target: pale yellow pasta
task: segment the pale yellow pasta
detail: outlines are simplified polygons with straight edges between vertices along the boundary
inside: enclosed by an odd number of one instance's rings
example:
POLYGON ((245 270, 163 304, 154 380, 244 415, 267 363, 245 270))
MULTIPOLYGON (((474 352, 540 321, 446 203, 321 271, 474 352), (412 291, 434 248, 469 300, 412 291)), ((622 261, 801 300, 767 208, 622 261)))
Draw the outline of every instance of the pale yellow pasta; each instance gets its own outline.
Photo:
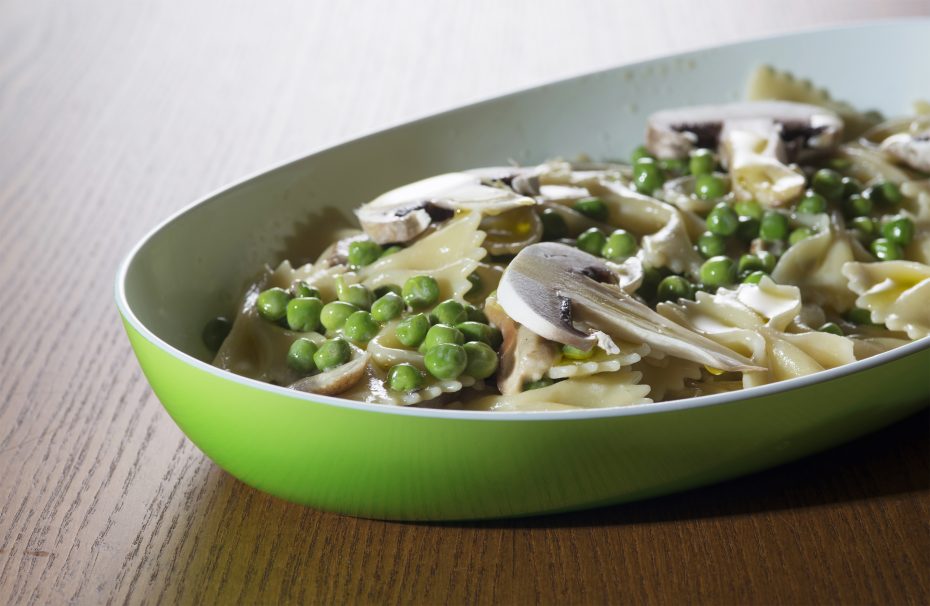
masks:
POLYGON ((664 401, 669 394, 678 393, 686 390, 688 382, 697 380, 702 377, 701 366, 697 363, 668 356, 660 359, 647 356, 637 363, 633 365, 633 369, 642 373, 642 383, 651 386, 650 397, 655 401, 664 401))
POLYGON ((930 335, 930 266, 911 261, 886 261, 875 263, 847 263, 842 270, 849 282, 849 288, 857 294, 856 305, 870 311, 873 322, 883 323, 891 330, 903 331, 912 339, 918 339, 930 335))
POLYGON ((439 229, 417 241, 413 245, 361 269, 358 273, 360 282, 371 288, 387 284, 403 285, 410 277, 427 274, 435 278, 439 285, 442 298, 462 298, 472 286, 467 277, 475 270, 486 253, 481 245, 485 235, 478 228, 481 218, 480 213, 466 213, 458 216, 439 229))
POLYGON ((675 272, 683 272, 697 278, 703 260, 694 248, 688 230, 688 225, 682 211, 667 203, 637 193, 620 184, 600 179, 590 179, 584 183, 590 192, 603 200, 609 211, 610 222, 641 236, 641 257, 644 263, 654 267, 667 267, 675 272))
POLYGON ((795 285, 801 288, 809 302, 843 312, 851 308, 856 297, 848 288, 840 270, 845 263, 856 260, 867 260, 871 257, 851 235, 835 222, 831 222, 826 215, 818 215, 819 223, 816 227, 818 233, 801 241, 787 249, 772 272, 772 277, 776 282, 795 285))
POLYGON ((567 379, 542 388, 526 391, 512 395, 499 395, 483 397, 464 403, 462 407, 472 410, 505 411, 535 411, 560 410, 622 406, 653 402, 647 396, 650 389, 648 385, 640 385, 641 373, 627 370, 616 372, 599 374, 581 378, 567 379))
POLYGON ((650 348, 645 344, 633 344, 620 342, 616 343, 621 351, 616 354, 608 354, 599 348, 592 357, 584 360, 575 360, 564 357, 550 367, 546 375, 552 379, 559 379, 583 377, 606 372, 615 372, 623 368, 631 366, 648 354, 650 348))
POLYGON ((749 387, 802 376, 855 361, 854 344, 851 339, 823 332, 795 334, 783 332, 801 310, 800 293, 796 287, 776 284, 768 278, 763 278, 758 285, 744 284, 734 290, 720 289, 717 294, 698 293, 696 301, 683 301, 678 304, 660 304, 657 311, 667 317, 745 355, 768 370, 743 373, 743 385, 749 387))

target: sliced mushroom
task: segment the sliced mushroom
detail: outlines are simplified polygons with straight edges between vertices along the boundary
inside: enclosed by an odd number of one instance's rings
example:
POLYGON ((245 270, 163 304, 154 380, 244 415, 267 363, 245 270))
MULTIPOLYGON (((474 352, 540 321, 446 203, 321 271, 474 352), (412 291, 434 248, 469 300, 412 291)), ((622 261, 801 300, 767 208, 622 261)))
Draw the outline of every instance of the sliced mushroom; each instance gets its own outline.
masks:
POLYGON ((503 395, 512 395, 523 391, 523 385, 527 382, 540 380, 557 360, 559 356, 559 350, 555 344, 542 338, 535 333, 511 319, 493 297, 489 298, 484 310, 489 320, 501 330, 503 339, 500 352, 500 362, 497 378, 498 388, 503 395))
POLYGON ((916 134, 906 133, 901 133, 890 136, 881 143, 880 148, 884 153, 914 169, 924 172, 930 173, 930 129, 916 134))
POLYGON ((834 112, 812 105, 780 101, 758 101, 718 105, 695 106, 661 111, 651 115, 647 123, 646 144, 650 152, 660 158, 686 158, 693 148, 717 148, 726 123, 733 121, 764 120, 774 124, 782 141, 788 161, 795 161, 810 152, 821 152, 835 147, 841 140, 844 123, 834 112))
POLYGON ((645 343, 655 350, 722 370, 737 371, 762 370, 745 357, 665 318, 635 299, 616 284, 615 275, 600 259, 572 247, 556 243, 539 243, 526 248, 509 265, 498 288, 498 301, 509 317, 544 338, 586 350, 597 344, 609 352, 619 351, 613 340, 645 343), (584 331, 575 326, 576 320, 585 327, 584 331))
POLYGON ((430 224, 451 218, 457 210, 476 211, 488 215, 495 215, 515 208, 536 204, 533 199, 506 188, 484 185, 479 175, 464 173, 449 173, 415 182, 387 192, 356 210, 356 214, 362 227, 372 240, 381 244, 409 241, 424 232, 430 224))
POLYGON ((365 374, 370 357, 369 352, 364 352, 347 362, 331 370, 306 377, 290 385, 290 388, 301 391, 323 395, 337 395, 347 390, 360 381, 365 374))
POLYGON ((510 167, 486 167, 468 170, 466 174, 477 175, 483 184, 491 186, 503 185, 522 195, 529 196, 540 195, 540 182, 539 175, 541 170, 537 167, 510 167))

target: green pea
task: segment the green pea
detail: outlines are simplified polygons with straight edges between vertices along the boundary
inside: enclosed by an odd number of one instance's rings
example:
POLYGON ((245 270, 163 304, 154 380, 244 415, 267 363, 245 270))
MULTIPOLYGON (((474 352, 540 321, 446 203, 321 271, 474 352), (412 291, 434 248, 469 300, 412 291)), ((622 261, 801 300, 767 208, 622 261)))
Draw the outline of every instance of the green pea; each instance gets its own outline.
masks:
POLYGON ((550 386, 554 384, 553 380, 547 377, 544 377, 538 380, 526 382, 523 385, 523 391, 528 391, 543 388, 550 386))
POLYGON ((264 319, 268 321, 275 322, 282 319, 286 316, 288 303, 292 297, 285 289, 274 287, 261 292, 258 296, 256 301, 256 305, 259 315, 264 319))
POLYGON ((387 284, 378 287, 374 289, 373 294, 374 298, 378 299, 384 297, 388 293, 393 293, 399 296, 401 295, 402 291, 401 287, 395 284, 387 284))
POLYGON ((758 220, 761 220, 763 213, 763 209, 760 203, 754 199, 748 199, 746 200, 740 200, 736 201, 733 207, 737 214, 741 217, 747 217, 758 220))
POLYGON ((403 249, 403 247, 399 245, 393 245, 386 248, 382 252, 379 258, 383 258, 395 254, 403 249))
POLYGON ((369 265, 377 260, 382 254, 382 247, 374 241, 368 240, 358 240, 350 243, 348 249, 348 260, 350 265, 358 267, 369 265))
POLYGON ((667 158, 658 160, 659 167, 662 170, 664 174, 678 176, 686 174, 689 170, 689 164, 683 160, 676 158, 667 158))
POLYGON ((843 171, 848 169, 852 165, 851 160, 844 158, 840 158, 831 158, 828 162, 828 167, 834 170, 839 171, 843 171))
POLYGON ((203 342, 210 352, 214 352, 218 351, 232 329, 232 322, 225 317, 219 316, 212 319, 206 323, 201 334, 203 342))
POLYGON ((475 295, 481 292, 483 285, 481 280, 481 276, 475 270, 468 275, 468 282, 472 285, 465 294, 466 297, 475 295))
POLYGON ((740 257, 738 263, 737 270, 740 275, 748 274, 757 271, 765 271, 765 263, 757 255, 751 254, 745 254, 740 257))
POLYGON ((705 232, 698 238, 697 247, 700 254, 705 258, 721 255, 726 252, 726 241, 722 236, 709 232, 705 232))
POLYGON ((556 211, 550 208, 545 208, 540 215, 540 217, 543 227, 543 234, 542 238, 545 240, 557 240, 567 237, 568 233, 568 228, 564 217, 556 211))
POLYGON ((466 354, 467 362, 464 373, 476 379, 484 379, 491 376, 497 371, 498 365, 498 357, 496 352, 487 344, 483 342, 467 342, 463 347, 466 354))
POLYGON ((467 320, 467 313, 464 306, 457 301, 450 299, 442 302, 433 309, 431 316, 431 321, 441 324, 451 325, 453 326, 467 320))
POLYGON ((871 312, 866 309, 855 307, 846 312, 846 319, 851 322, 858 325, 872 325, 871 312))
POLYGON ((769 210, 765 212, 760 223, 760 236, 764 241, 773 242, 783 240, 788 237, 789 225, 787 217, 776 211, 769 210))
POLYGON ((708 149, 698 149, 690 152, 689 167, 691 174, 698 175, 709 174, 713 172, 716 165, 716 161, 713 152, 708 149))
POLYGON ((875 222, 870 218, 866 216, 859 216, 852 218, 851 223, 852 227, 856 232, 857 237, 861 240, 867 241, 872 239, 876 234, 876 229, 875 222))
POLYGON ((739 220, 736 212, 725 203, 720 203, 711 210, 706 219, 707 230, 715 234, 726 237, 733 235, 737 229, 739 224, 739 220))
POLYGON ((676 301, 679 299, 689 299, 693 298, 693 286, 683 277, 676 275, 672 275, 664 278, 659 284, 657 288, 657 298, 661 301, 676 301))
POLYGON ((596 228, 590 228, 579 235, 576 242, 576 247, 592 255, 599 255, 607 239, 603 232, 596 228))
POLYGON ((814 235, 814 231, 810 228, 806 227, 799 227, 791 232, 788 239, 789 246, 793 246, 797 244, 803 240, 808 238, 814 235))
POLYGON ((817 329, 819 332, 823 332, 832 334, 840 336, 844 335, 842 328, 834 322, 825 323, 817 329))
POLYGON ((441 324, 436 324, 429 328, 424 339, 419 348, 420 352, 424 353, 437 345, 444 343, 463 344, 465 340, 463 333, 452 326, 441 324))
POLYGON ((322 371, 326 371, 339 366, 349 361, 351 354, 351 349, 347 341, 341 338, 324 341, 313 355, 313 361, 317 368, 322 371))
POLYGON ((360 310, 353 313, 346 320, 343 329, 345 335, 352 341, 358 343, 363 343, 368 341, 378 334, 379 325, 369 312, 360 310))
POLYGON ((291 345, 288 351, 286 361, 289 367, 303 374, 308 374, 316 369, 316 365, 314 361, 314 355, 318 349, 317 345, 309 339, 303 338, 297 338, 291 345))
POLYGON ((603 222, 607 220, 608 216, 608 211, 607 207, 601 199, 594 197, 586 197, 576 201, 573 206, 574 210, 582 214, 595 221, 603 222))
POLYGON ((718 199, 727 194, 728 189, 726 183, 720 178, 713 174, 702 174, 695 179, 694 192, 697 197, 703 200, 711 200, 718 199))
POLYGON ((634 163, 632 185, 638 192, 649 195, 663 185, 664 179, 662 172, 655 160, 651 158, 641 158, 634 163))
POLYGON ((475 306, 470 304, 466 304, 465 307, 468 322, 469 321, 477 322, 486 324, 490 323, 485 313, 480 309, 475 306))
POLYGON ((763 265, 762 269, 767 273, 771 273, 774 269, 777 262, 777 259, 775 255, 767 251, 758 251, 755 255, 761 261, 763 265))
POLYGON ((736 282, 737 278, 737 267, 733 260, 726 256, 720 255, 711 258, 704 262, 700 269, 700 277, 703 284, 710 287, 718 287, 732 284, 736 282))
POLYGON ((500 329, 495 326, 491 326, 490 339, 490 346, 496 350, 499 350, 502 345, 503 339, 502 333, 500 329))
POLYGON ((829 200, 838 200, 842 194, 843 190, 842 176, 836 171, 829 169, 820 169, 812 176, 812 187, 814 191, 829 200))
POLYGON ((320 327, 320 319, 322 310, 324 305, 320 299, 315 297, 299 297, 291 300, 288 304, 286 315, 289 328, 294 331, 301 332, 318 331, 320 327))
POLYGON ((640 145, 634 149, 631 155, 631 163, 634 164, 643 158, 653 158, 644 145, 640 145))
POLYGON ((861 195, 855 194, 847 198, 843 203, 843 210, 847 217, 865 216, 871 213, 873 206, 871 198, 861 195))
POLYGON ((404 309, 404 303, 401 296, 393 292, 388 292, 373 302, 371 309, 371 314, 374 319, 379 322, 386 322, 395 319, 401 315, 404 309))
POLYGON ((908 245, 912 241, 914 233, 914 224, 908 217, 896 217, 882 225, 881 232, 884 238, 903 247, 908 245))
POLYGON ((881 182, 877 187, 881 190, 882 194, 881 198, 884 203, 892 205, 898 205, 902 202, 904 197, 897 185, 891 182, 881 182))
POLYGON ((569 345, 562 345, 561 352, 563 357, 572 360, 578 360, 580 361, 590 359, 594 354, 597 349, 593 346, 586 351, 569 345))
POLYGON ((399 342, 405 346, 411 348, 419 346, 423 341, 430 327, 429 319, 425 313, 419 313, 408 317, 399 322, 395 330, 395 335, 399 342))
POLYGON ((891 182, 883 181, 866 188, 862 192, 862 196, 877 204, 893 206, 900 204, 903 200, 903 196, 897 186, 891 182))
POLYGON ((827 208, 827 200, 821 195, 813 191, 809 190, 803 199, 798 204, 796 208, 797 212, 807 214, 817 214, 826 212, 827 208))
POLYGON ((411 364, 407 363, 394 365, 388 372, 388 387, 394 391, 407 393, 419 390, 424 386, 424 378, 421 371, 411 364))
POLYGON ((637 292, 637 294, 646 300, 651 300, 655 298, 657 288, 659 283, 663 278, 665 274, 657 268, 643 265, 643 280, 641 285, 637 292))
POLYGON ((428 372, 438 379, 454 379, 461 375, 467 367, 468 359, 466 352, 462 345, 451 343, 440 343, 426 352, 424 358, 424 364, 428 372))
POLYGON ((760 225, 761 225, 760 221, 754 218, 748 217, 740 217, 736 232, 736 236, 741 240, 748 242, 750 242, 759 236, 760 225))
POLYGON ((742 282, 746 284, 759 284, 762 278, 768 275, 762 271, 754 271, 745 277, 742 282))
POLYGON ((361 284, 353 284, 344 287, 338 295, 339 300, 350 304, 361 309, 370 309, 373 299, 373 293, 368 288, 361 284))
POLYGON ((435 304, 439 297, 440 293, 439 285, 435 279, 430 276, 420 275, 408 279, 405 283, 402 290, 402 295, 405 303, 413 309, 421 309, 435 304))
POLYGON ((321 311, 320 320, 327 331, 334 331, 342 328, 349 316, 358 310, 354 305, 340 301, 336 301, 325 304, 321 311))
POLYGON ((494 329, 487 324, 475 321, 465 321, 455 325, 455 328, 463 334, 466 341, 479 341, 491 344, 492 342, 494 329))
POLYGON ((634 254, 638 246, 635 237, 624 229, 617 229, 609 236, 601 250, 601 255, 605 258, 614 261, 620 261, 634 254))
POLYGON ((863 188, 861 183, 857 179, 850 177, 844 177, 841 179, 842 187, 842 196, 844 199, 856 194, 860 194, 863 188))
POLYGON ((900 245, 885 238, 876 238, 871 244, 870 248, 874 256, 881 261, 885 261, 900 260, 903 256, 903 251, 900 245))
POLYGON ((291 293, 296 298, 307 298, 314 297, 320 299, 322 298, 319 290, 310 286, 305 281, 299 280, 293 283, 291 287, 291 293))

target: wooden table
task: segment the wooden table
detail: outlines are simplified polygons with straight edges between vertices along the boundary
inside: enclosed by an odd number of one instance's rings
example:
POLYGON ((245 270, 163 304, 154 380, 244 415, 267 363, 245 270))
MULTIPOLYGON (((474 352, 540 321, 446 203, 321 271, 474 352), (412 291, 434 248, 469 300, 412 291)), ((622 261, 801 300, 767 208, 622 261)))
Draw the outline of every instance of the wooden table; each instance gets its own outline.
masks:
POLYGON ((488 524, 428 525, 386 523, 340 517, 285 503, 246 487, 215 467, 177 429, 154 398, 131 353, 113 305, 112 284, 117 262, 144 232, 174 210, 233 179, 338 140, 425 113, 571 74, 688 48, 817 25, 886 16, 930 13, 926 1, 729 3, 592 2, 571 11, 558 2, 468 2, 444 10, 438 3, 190 2, 135 3, 98 1, 7 0, 0 3, 0 337, 0 603, 282 602, 501 603, 701 602, 714 603, 926 603, 930 598, 930 419, 926 412, 855 443, 770 472, 677 496, 591 512, 488 524))

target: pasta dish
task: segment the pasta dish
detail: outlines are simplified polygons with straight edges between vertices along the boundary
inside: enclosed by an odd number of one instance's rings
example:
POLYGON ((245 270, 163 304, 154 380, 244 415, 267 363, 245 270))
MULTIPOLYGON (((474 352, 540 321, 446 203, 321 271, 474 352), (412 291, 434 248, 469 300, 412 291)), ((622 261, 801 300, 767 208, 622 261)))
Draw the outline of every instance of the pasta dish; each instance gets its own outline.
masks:
POLYGON ((565 410, 656 402, 733 391, 803 376, 857 361, 930 335, 930 110, 919 103, 913 116, 888 120, 874 112, 859 112, 807 83, 770 68, 761 68, 751 77, 749 101, 663 110, 648 116, 643 144, 633 150, 628 162, 553 159, 540 165, 481 168, 435 176, 390 191, 356 208, 360 230, 337 233, 318 259, 295 267, 288 261, 266 268, 242 296, 235 319, 211 319, 202 335, 219 369, 297 390, 378 404, 500 411, 565 410))

